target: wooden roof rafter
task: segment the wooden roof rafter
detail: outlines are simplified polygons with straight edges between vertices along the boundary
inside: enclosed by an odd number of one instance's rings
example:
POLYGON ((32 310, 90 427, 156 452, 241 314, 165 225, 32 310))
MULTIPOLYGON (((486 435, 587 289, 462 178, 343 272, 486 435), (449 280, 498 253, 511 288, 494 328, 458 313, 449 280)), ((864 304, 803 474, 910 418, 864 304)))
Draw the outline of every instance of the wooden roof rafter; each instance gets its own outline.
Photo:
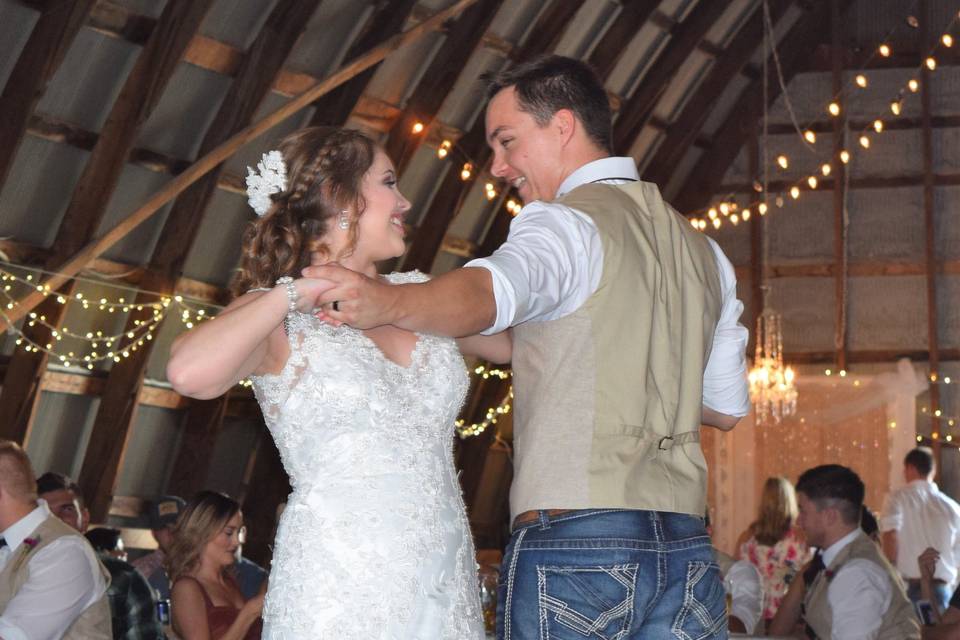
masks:
POLYGON ((660 99, 676 75, 677 71, 704 40, 709 30, 731 5, 733 0, 701 0, 673 32, 671 38, 655 63, 650 66, 638 85, 621 108, 619 115, 614 124, 614 146, 617 153, 625 154, 633 142, 650 119, 660 99))
MULTIPOLYGON (((165 8, 147 43, 141 51, 112 107, 103 129, 89 157, 59 226, 46 267, 55 272, 68 258, 93 237, 114 191, 140 128, 155 107, 182 54, 212 3, 212 0, 171 0, 165 8)), ((46 352, 16 350, 8 368, 0 398, 0 435, 19 442, 26 442, 32 425, 40 390, 39 382, 48 359, 46 352)), ((59 329, 67 307, 50 296, 39 307, 39 313, 46 316, 48 326, 37 325, 24 329, 35 344, 50 343, 52 329, 59 329)), ((59 290, 65 297, 72 297, 74 282, 68 281, 59 290)))
MULTIPOLYGON (((722 93, 742 70, 756 50, 758 42, 762 42, 764 27, 763 8, 761 4, 747 20, 727 48, 725 53, 714 65, 681 112, 668 126, 665 137, 645 172, 644 179, 665 186, 690 147, 701 133, 703 126, 722 93)), ((792 4, 794 0, 774 0, 770 6, 771 21, 775 24, 792 4)), ((630 148, 636 140, 632 140, 624 148, 630 148)))
MULTIPOLYGON (((763 112, 762 78, 751 83, 744 89, 722 125, 718 128, 711 147, 701 156, 675 199, 674 206, 683 213, 696 211, 704 207, 717 191, 727 171, 755 127, 763 112)), ((784 81, 787 85, 803 66, 807 53, 814 47, 828 38, 830 34, 824 32, 823 25, 828 23, 829 2, 822 2, 814 5, 812 10, 795 23, 777 45, 781 58, 784 81)), ((771 105, 780 96, 780 86, 777 81, 776 72, 771 63, 768 73, 770 78, 768 100, 771 105)), ((853 0, 840 0, 844 11, 853 0)))
MULTIPOLYGON (((320 0, 292 0, 277 4, 246 53, 237 75, 202 141, 199 153, 205 155, 249 124, 310 18, 319 5, 320 0)), ((88 497, 91 512, 95 517, 104 516, 112 496, 136 413, 138 397, 154 342, 145 342, 137 351, 111 368, 104 394, 99 406, 87 448, 79 481, 88 497)), ((151 280, 144 288, 165 295, 171 295, 215 190, 222 164, 194 183, 175 199, 147 268, 151 280)), ((225 412, 228 393, 220 398, 192 404, 185 420, 195 430, 184 435, 188 448, 211 447, 200 452, 210 456, 225 412)), ((134 312, 128 318, 124 332, 136 330, 136 322, 149 318, 134 312)), ((136 298, 137 304, 147 305, 157 301, 158 295, 143 293, 136 298)), ((174 466, 178 473, 191 468, 181 456, 174 466)))

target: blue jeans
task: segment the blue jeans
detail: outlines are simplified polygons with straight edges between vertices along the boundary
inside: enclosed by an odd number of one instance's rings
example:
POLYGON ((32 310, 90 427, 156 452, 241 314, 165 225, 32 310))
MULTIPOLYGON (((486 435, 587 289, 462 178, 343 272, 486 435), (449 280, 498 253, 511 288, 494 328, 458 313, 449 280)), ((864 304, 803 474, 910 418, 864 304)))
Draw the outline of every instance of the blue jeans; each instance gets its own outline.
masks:
POLYGON ((529 640, 724 639, 728 637, 724 587, 702 519, 691 515, 650 511, 606 510, 578 510, 551 517, 541 510, 539 521, 515 529, 501 564, 497 609, 497 636, 499 640, 529 640))
MULTIPOLYGON (((940 611, 944 614, 950 605, 951 596, 951 592, 948 585, 940 582, 935 582, 932 586, 933 596, 937 601, 936 603, 940 611)), ((907 596, 911 602, 915 605, 922 600, 921 588, 918 580, 909 580, 907 583, 907 596)))

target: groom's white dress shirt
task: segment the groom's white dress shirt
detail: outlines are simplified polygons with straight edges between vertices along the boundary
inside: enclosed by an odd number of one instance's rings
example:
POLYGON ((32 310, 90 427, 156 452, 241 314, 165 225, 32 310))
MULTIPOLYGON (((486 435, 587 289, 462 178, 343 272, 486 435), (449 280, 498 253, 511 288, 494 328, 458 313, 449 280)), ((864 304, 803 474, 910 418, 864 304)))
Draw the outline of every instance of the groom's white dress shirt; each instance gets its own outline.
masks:
MULTIPOLYGON (((507 241, 490 257, 470 261, 466 266, 484 268, 491 272, 497 309, 496 322, 482 333, 491 335, 523 322, 555 320, 574 312, 596 291, 601 279, 603 264, 603 247, 596 227, 590 218, 577 210, 554 202, 533 201, 526 205, 512 222, 507 241)), ((736 280, 733 267, 716 242, 707 237, 716 257, 723 299, 720 319, 715 331, 712 349, 704 374, 702 404, 725 415, 744 416, 749 410, 749 396, 744 381, 746 374, 745 349, 749 332, 737 321, 744 308, 736 296, 736 280)), ((556 195, 557 199, 579 186, 590 183, 620 184, 640 179, 633 158, 609 157, 586 164, 564 179, 556 195)))

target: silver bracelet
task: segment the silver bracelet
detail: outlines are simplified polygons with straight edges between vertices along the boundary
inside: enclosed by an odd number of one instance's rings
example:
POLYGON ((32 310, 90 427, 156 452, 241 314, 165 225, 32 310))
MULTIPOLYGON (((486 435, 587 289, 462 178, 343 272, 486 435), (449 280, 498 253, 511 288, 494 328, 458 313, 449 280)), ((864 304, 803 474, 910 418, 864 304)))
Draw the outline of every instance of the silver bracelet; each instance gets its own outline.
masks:
POLYGON ((276 285, 285 285, 288 302, 288 313, 292 313, 296 311, 298 302, 300 297, 294 284, 294 279, 290 276, 282 276, 276 280, 276 285))

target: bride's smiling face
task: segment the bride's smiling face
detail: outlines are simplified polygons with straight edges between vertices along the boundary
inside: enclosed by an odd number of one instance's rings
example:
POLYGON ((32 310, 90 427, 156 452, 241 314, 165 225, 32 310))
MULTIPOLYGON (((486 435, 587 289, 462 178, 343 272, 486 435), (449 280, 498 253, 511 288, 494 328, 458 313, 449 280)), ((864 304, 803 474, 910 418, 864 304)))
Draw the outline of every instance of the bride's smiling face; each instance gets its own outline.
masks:
MULTIPOLYGON (((382 150, 377 149, 372 165, 363 177, 361 194, 364 207, 355 223, 356 229, 356 244, 349 256, 341 260, 342 264, 358 271, 375 271, 375 263, 402 255, 405 250, 403 220, 412 205, 399 191, 395 169, 390 159, 382 150)), ((341 246, 345 246, 350 231, 336 229, 341 237, 341 246)), ((348 215, 357 216, 352 210, 348 215)))

